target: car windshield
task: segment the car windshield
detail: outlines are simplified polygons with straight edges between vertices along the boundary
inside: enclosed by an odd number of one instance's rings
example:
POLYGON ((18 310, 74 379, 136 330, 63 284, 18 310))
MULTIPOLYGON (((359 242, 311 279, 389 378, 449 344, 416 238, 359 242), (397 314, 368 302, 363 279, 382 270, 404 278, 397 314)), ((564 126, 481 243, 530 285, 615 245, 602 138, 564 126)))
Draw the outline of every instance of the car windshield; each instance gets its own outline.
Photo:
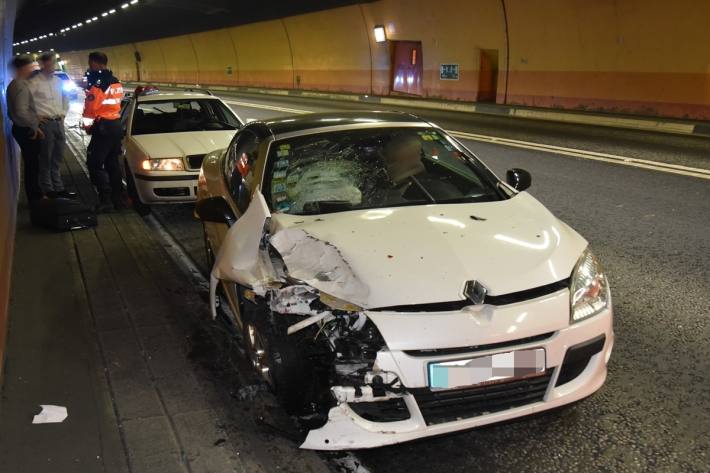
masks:
POLYGON ((138 103, 133 115, 132 128, 132 135, 186 132, 218 130, 234 130, 242 126, 236 116, 224 105, 219 100, 211 99, 184 99, 180 100, 150 101, 138 103))
POLYGON ((299 215, 317 214, 359 209, 367 209, 409 205, 496 201, 506 197, 498 190, 496 178, 475 158, 468 154, 439 130, 432 128, 379 128, 363 130, 321 133, 277 141, 271 144, 264 179, 264 193, 273 211, 299 215))

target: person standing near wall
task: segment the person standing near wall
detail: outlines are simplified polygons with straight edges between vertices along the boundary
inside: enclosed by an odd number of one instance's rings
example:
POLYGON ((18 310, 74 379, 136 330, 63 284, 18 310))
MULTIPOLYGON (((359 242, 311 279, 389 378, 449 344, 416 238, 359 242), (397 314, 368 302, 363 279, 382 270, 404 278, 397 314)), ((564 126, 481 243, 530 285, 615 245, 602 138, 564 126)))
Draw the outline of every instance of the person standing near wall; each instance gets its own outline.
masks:
POLYGON ((29 56, 23 55, 14 57, 10 65, 14 71, 15 77, 8 86, 7 93, 8 115, 13 123, 12 134, 20 147, 24 166, 24 188, 29 203, 42 198, 43 194, 39 185, 39 157, 40 141, 44 136, 39 124, 39 120, 29 85, 29 79, 33 73, 32 60, 29 56))
POLYGON ((41 190, 46 196, 51 198, 58 197, 73 198, 76 194, 65 190, 61 175, 61 165, 63 161, 65 142, 64 119, 69 109, 70 103, 69 97, 64 93, 63 86, 61 79, 55 75, 55 54, 51 52, 45 52, 39 58, 40 72, 30 80, 30 85, 40 123, 40 129, 44 135, 44 139, 40 141, 39 164, 39 185, 41 190))
POLYGON ((123 89, 120 82, 107 67, 108 59, 104 53, 96 51, 89 54, 89 71, 87 75, 87 86, 83 117, 84 129, 92 136, 87 151, 87 164, 92 184, 96 187, 99 197, 98 212, 108 212, 127 208, 125 191, 123 187, 123 177, 119 161, 123 131, 120 121, 120 106, 123 95, 123 89))

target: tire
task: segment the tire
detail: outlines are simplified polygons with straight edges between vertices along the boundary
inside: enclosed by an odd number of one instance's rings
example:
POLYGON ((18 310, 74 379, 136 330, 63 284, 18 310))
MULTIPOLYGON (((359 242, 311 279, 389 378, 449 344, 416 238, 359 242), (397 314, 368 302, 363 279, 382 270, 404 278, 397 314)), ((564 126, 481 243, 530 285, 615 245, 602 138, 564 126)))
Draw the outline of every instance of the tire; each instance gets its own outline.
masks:
MULTIPOLYGON (((286 324, 273 322, 269 309, 245 300, 243 306, 243 336, 245 349, 259 377, 265 381, 289 414, 302 413, 314 397, 315 377, 312 365, 301 343, 304 339, 300 334, 286 335, 286 324), (265 351, 260 356, 256 352, 257 348, 265 351), (263 372, 263 368, 268 368, 268 373, 263 372)), ((273 314, 275 318, 288 316, 273 314)))
POLYGON ((141 201, 136 187, 134 178, 132 172, 131 172, 127 162, 124 162, 125 172, 126 178, 127 192, 131 202, 131 206, 140 216, 145 216, 151 213, 151 207, 141 201))

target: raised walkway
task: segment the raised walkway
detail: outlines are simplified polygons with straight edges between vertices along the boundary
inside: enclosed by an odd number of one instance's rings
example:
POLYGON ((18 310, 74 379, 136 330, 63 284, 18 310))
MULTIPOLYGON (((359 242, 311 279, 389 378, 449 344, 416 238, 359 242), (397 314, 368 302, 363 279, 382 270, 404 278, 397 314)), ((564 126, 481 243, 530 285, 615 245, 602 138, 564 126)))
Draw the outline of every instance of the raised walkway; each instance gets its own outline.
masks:
MULTIPOLYGON (((329 471, 321 456, 300 449, 290 421, 276 408, 271 395, 255 384, 236 348, 235 333, 224 320, 212 321, 205 301, 191 276, 178 267, 147 222, 131 211, 99 216, 98 228, 65 233, 53 233, 30 226, 27 202, 20 202, 12 279, 7 355, 0 404, 0 472, 9 473, 269 472, 280 471, 307 472, 329 471), (31 424, 42 404, 65 406, 69 417, 59 424, 31 424)), ((64 181, 77 190, 83 202, 92 203, 95 195, 78 160, 67 150, 64 181)))

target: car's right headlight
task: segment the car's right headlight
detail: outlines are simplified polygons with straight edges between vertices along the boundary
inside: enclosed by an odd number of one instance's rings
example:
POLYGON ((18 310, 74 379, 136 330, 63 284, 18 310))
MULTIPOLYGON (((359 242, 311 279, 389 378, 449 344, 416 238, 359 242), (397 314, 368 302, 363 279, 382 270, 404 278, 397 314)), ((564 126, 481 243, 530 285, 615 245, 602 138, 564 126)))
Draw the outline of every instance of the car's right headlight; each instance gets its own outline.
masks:
POLYGON ((148 171, 180 171, 184 170, 183 162, 181 158, 165 158, 161 159, 146 159, 142 161, 141 166, 142 169, 148 171))
POLYGON ((570 287, 571 297, 571 316, 570 323, 575 323, 593 316, 599 313, 607 307, 609 302, 609 294, 608 281, 598 260, 589 249, 586 249, 579 259, 572 274, 570 287))

